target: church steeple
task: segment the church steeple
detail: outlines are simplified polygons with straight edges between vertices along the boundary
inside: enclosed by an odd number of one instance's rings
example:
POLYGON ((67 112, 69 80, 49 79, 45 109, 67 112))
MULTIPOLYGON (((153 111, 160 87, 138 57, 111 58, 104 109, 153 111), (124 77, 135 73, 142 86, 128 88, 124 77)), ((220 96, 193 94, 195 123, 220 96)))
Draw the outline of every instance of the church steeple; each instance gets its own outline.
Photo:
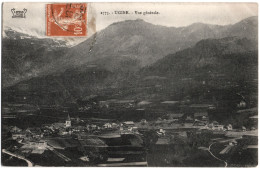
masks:
POLYGON ((71 127, 71 119, 69 115, 69 113, 67 119, 65 123, 66 128, 69 127, 71 127))
POLYGON ((71 121, 69 114, 68 113, 67 121, 71 121))

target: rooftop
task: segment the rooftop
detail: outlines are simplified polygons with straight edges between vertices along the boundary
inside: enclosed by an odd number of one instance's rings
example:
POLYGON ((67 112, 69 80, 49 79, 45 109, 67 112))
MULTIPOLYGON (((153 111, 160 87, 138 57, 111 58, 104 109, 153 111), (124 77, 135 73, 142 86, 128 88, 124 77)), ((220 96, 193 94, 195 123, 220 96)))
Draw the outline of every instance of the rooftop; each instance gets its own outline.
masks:
POLYGON ((258 149, 258 145, 248 145, 247 148, 250 149, 258 149))
POLYGON ((189 106, 192 108, 207 108, 213 105, 209 104, 193 104, 189 106))
POLYGON ((173 118, 178 117, 176 118, 181 117, 185 114, 181 113, 176 113, 178 114, 170 114, 169 116, 173 118))
POLYGON ((153 102, 146 101, 142 101, 137 104, 139 105, 147 105, 152 103, 153 102))
POLYGON ((134 124, 134 122, 132 121, 125 121, 124 124, 134 124))
POLYGON ((208 113, 206 112, 198 112, 194 113, 195 118, 196 117, 199 116, 208 116, 208 113))
POLYGON ((252 112, 257 113, 258 112, 258 108, 256 107, 248 109, 238 110, 237 113, 243 113, 252 112))
POLYGON ((251 119, 258 119, 258 115, 253 115, 255 116, 248 117, 251 119))
POLYGON ((180 101, 165 101, 160 103, 167 104, 175 104, 179 102, 180 101))
POLYGON ((71 121, 71 119, 68 113, 67 121, 71 121))

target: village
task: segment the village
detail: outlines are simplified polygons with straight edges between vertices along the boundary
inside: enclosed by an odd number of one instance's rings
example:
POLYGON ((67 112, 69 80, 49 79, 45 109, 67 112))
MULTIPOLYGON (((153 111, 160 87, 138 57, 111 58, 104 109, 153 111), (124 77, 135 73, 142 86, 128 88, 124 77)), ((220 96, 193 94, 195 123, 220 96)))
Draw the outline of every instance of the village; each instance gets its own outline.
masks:
MULTIPOLYGON (((241 126, 238 128, 233 128, 233 124, 222 124, 213 119, 210 119, 210 111, 217 108, 211 104, 191 104, 183 108, 181 113, 171 113, 167 112, 159 115, 155 120, 147 120, 143 118, 138 121, 121 121, 87 120, 78 116, 70 117, 70 113, 67 113, 67 118, 54 123, 44 124, 39 127, 30 127, 23 129, 16 126, 9 126, 5 129, 10 135, 9 139, 14 141, 18 144, 7 145, 3 151, 17 157, 26 158, 35 155, 41 156, 44 152, 49 151, 53 152, 57 157, 65 162, 73 161, 72 159, 66 155, 66 152, 61 152, 70 148, 91 146, 96 147, 109 147, 106 142, 106 139, 110 139, 110 143, 112 138, 119 138, 126 135, 141 136, 142 140, 138 146, 145 147, 146 141, 146 136, 144 132, 153 131, 155 138, 150 138, 152 140, 152 144, 156 146, 165 146, 177 143, 175 139, 190 140, 190 133, 194 132, 196 136, 208 132, 213 133, 209 136, 212 143, 216 143, 216 140, 219 144, 228 143, 216 154, 220 155, 227 154, 233 147, 237 145, 237 139, 242 139, 244 136, 257 137, 257 114, 249 117, 252 122, 254 127, 248 128, 241 126), (186 107, 193 112, 188 111, 186 107)), ((147 106, 151 102, 145 101, 140 102, 135 105, 134 101, 128 101, 112 102, 112 104, 107 104, 107 102, 101 101, 98 105, 103 109, 107 109, 113 106, 118 107, 122 106, 127 109, 132 108, 136 108, 140 111, 144 110, 144 105, 147 106)), ((86 163, 91 162, 91 156, 86 154, 78 156, 81 161, 86 163)), ((177 103, 173 101, 164 101, 160 104, 165 105, 166 109, 172 109, 171 105, 175 105, 177 103)), ((98 163, 103 163, 115 159, 106 156, 98 159, 98 163)), ((201 145, 197 145, 197 148, 203 150, 211 150, 209 149, 206 141, 201 145)), ((247 146, 251 149, 257 146, 251 144, 247 146)), ((86 106, 78 109, 81 111, 84 109, 89 109, 86 106)), ((143 161, 145 162, 137 165, 147 165, 147 161, 143 161)), ((112 143, 111 145, 115 146, 120 143, 112 143)), ((130 145, 134 145, 131 141, 130 145)))

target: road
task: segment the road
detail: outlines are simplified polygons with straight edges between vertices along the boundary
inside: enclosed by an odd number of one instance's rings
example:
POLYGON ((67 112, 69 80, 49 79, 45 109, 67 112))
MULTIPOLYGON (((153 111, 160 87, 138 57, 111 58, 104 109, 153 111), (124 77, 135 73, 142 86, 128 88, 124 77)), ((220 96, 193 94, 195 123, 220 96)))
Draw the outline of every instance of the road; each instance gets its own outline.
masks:
POLYGON ((216 143, 218 142, 216 142, 211 144, 210 145, 208 149, 208 152, 216 159, 222 162, 224 162, 225 166, 223 167, 227 167, 228 163, 227 165, 227 162, 215 156, 211 151, 211 146, 216 143))
POLYGON ((63 159, 63 160, 67 162, 70 161, 71 161, 71 159, 60 153, 53 148, 51 147, 47 147, 47 149, 48 149, 54 153, 59 157, 63 159))
POLYGON ((2 152, 7 154, 11 156, 13 156, 19 159, 26 161, 28 165, 28 167, 33 167, 33 163, 24 157, 10 152, 4 149, 3 148, 2 152))

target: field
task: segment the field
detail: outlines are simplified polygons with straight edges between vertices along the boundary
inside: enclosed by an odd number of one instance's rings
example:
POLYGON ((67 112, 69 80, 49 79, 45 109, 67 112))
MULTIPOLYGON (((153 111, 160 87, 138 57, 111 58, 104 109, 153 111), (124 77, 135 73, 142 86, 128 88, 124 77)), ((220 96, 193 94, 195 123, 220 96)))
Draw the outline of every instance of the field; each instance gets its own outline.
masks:
POLYGON ((155 145, 152 150, 148 152, 147 159, 149 167, 192 167, 221 167, 224 165, 223 164, 217 160, 212 157, 208 152, 209 151, 188 148, 188 145, 155 145))

